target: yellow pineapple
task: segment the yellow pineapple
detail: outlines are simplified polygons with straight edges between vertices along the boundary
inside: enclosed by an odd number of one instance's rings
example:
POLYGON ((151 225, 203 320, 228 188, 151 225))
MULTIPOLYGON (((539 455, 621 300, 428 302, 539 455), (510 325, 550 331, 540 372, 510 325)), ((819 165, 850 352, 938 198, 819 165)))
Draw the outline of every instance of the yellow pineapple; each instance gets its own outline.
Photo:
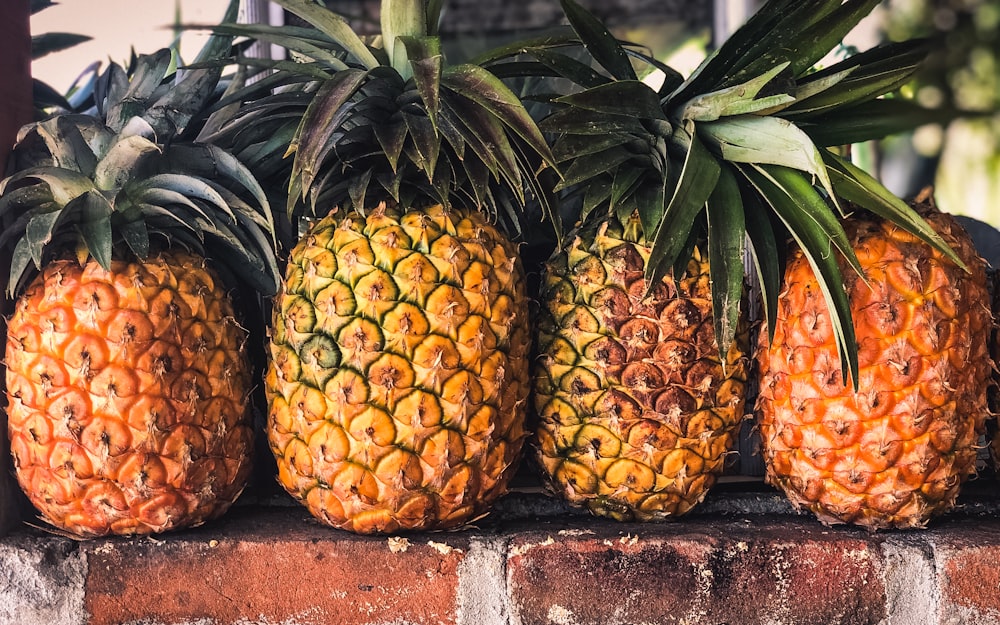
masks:
POLYGON ((992 367, 987 345, 992 324, 984 263, 977 255, 969 237, 956 221, 924 204, 919 210, 965 264, 965 269, 916 237, 885 221, 862 214, 854 215, 844 223, 863 273, 845 271, 845 288, 851 303, 859 355, 858 381, 845 389, 829 317, 812 270, 799 251, 789 259, 776 313, 777 324, 769 347, 763 335, 757 357, 762 377, 758 405, 768 481, 784 490, 796 508, 810 509, 825 523, 852 523, 875 529, 889 527, 919 527, 953 506, 963 480, 976 472, 977 448, 987 414, 986 395, 992 367))
MULTIPOLYGON (((369 48, 335 15, 308 0, 278 0, 280 4, 326 32, 346 54, 342 66, 327 56, 302 71, 330 71, 308 104, 292 143, 290 213, 303 206, 318 216, 291 251, 283 285, 275 304, 265 388, 269 402, 268 437, 278 464, 278 481, 318 519, 334 527, 365 533, 451 528, 481 516, 506 489, 525 441, 529 336, 525 277, 516 248, 501 227, 515 224, 526 186, 538 186, 533 169, 550 155, 544 139, 516 96, 482 66, 444 64, 436 34, 438 4, 414 0, 383 1, 381 48, 369 48)), ((285 107, 289 96, 285 92, 256 102, 253 110, 285 107)), ((225 130, 238 139, 251 131, 252 115, 225 130)), ((279 40, 292 50, 302 44, 298 30, 279 40)), ((288 67, 289 83, 302 80, 288 67)))
MULTIPOLYGON (((211 93, 219 76, 207 70, 191 71, 181 81, 168 72, 171 54, 165 50, 135 59, 131 83, 122 67, 113 64, 102 78, 111 87, 100 104, 101 116, 59 115, 23 128, 15 152, 15 162, 24 167, 0 184, 0 212, 6 219, 2 240, 12 247, 8 292, 18 298, 8 326, 5 358, 8 428, 17 480, 44 519, 61 530, 85 537, 114 534, 143 534, 196 525, 223 514, 244 488, 251 467, 252 430, 249 408, 251 369, 246 348, 247 333, 238 320, 229 294, 235 285, 225 285, 214 268, 225 269, 267 293, 276 290, 277 274, 267 202, 248 171, 220 149, 184 139, 182 132, 211 93)), ((217 53, 228 51, 228 41, 213 42, 217 53)))

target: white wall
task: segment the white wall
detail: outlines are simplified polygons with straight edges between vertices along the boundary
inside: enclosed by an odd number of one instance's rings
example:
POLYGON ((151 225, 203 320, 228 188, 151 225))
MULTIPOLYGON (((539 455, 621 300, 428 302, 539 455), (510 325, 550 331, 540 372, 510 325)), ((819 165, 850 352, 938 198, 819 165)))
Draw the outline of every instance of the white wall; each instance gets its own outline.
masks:
MULTIPOLYGON (((68 32, 86 34, 95 39, 62 52, 51 54, 33 63, 33 74, 63 93, 77 75, 92 61, 100 60, 106 65, 109 58, 120 63, 127 60, 132 46, 138 53, 148 53, 169 45, 174 37, 172 29, 176 6, 173 0, 57 0, 60 4, 43 10, 32 17, 32 33, 55 32, 68 32)), ((216 24, 223 16, 229 0, 176 0, 179 4, 183 23, 216 24)), ((192 32, 183 35, 180 54, 186 59, 194 59, 204 40, 205 34, 192 32)))

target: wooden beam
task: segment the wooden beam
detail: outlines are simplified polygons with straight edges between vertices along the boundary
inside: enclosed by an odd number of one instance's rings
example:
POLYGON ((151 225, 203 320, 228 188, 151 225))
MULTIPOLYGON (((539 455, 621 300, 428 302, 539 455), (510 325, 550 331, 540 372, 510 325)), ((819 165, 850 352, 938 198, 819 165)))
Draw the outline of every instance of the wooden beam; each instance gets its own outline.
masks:
MULTIPOLYGON (((0 0, 0 174, 6 173, 6 163, 20 127, 32 120, 31 52, 29 0, 0 0)), ((24 499, 17 485, 11 477, 10 454, 5 417, 0 412, 0 536, 4 535, 23 519, 24 499)), ((10 302, 0 296, 0 312, 5 320, 10 311, 10 302)), ((6 271, 9 266, 9 254, 5 252, 0 255, 0 270, 6 271)), ((6 327, 0 318, 0 328, 6 336, 6 327)), ((0 364, 0 375, 4 374, 0 364)))
POLYGON ((18 128, 32 120, 32 94, 30 69, 31 55, 29 16, 29 0, 3 0, 0 4, 0 172, 6 171, 6 161, 10 150, 15 140, 18 128))

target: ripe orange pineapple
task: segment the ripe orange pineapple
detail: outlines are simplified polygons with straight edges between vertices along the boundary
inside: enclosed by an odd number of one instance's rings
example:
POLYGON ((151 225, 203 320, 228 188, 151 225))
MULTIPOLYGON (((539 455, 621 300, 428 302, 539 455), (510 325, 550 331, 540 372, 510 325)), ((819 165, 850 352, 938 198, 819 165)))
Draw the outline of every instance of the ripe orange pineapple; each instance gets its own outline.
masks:
POLYGON ((883 220, 859 213, 844 223, 864 276, 845 270, 845 287, 851 303, 859 355, 857 384, 845 387, 829 316, 814 276, 801 252, 794 252, 788 263, 776 313, 777 321, 770 347, 762 334, 757 357, 762 377, 758 407, 768 482, 783 489, 797 508, 811 509, 824 523, 852 523, 873 528, 924 526, 930 518, 952 508, 962 482, 976 471, 977 447, 987 413, 986 394, 992 366, 987 344, 992 323, 984 267, 969 238, 956 221, 924 204, 919 211, 966 264, 968 271, 916 237, 883 220))
POLYGON ((221 514, 238 497, 249 475, 252 433, 245 408, 251 381, 245 346, 246 333, 236 321, 228 295, 203 259, 184 253, 165 252, 139 261, 114 260, 106 270, 92 259, 82 265, 75 259, 52 260, 19 298, 8 328, 6 353, 9 431, 18 481, 43 516, 55 526, 83 536, 156 532, 198 524, 221 514))
MULTIPOLYGON (((244 488, 250 471, 252 432, 248 404, 252 373, 245 345, 248 332, 238 323, 228 291, 206 257, 210 247, 212 260, 266 293, 275 290, 277 275, 267 203, 248 171, 220 149, 184 140, 180 134, 211 93, 218 76, 204 70, 190 71, 183 80, 169 74, 170 52, 137 57, 129 81, 126 72, 114 64, 102 78, 111 88, 101 106, 102 116, 59 115, 23 128, 14 157, 23 168, 0 184, 0 214, 8 219, 2 241, 13 245, 8 292, 18 297, 8 326, 5 361, 9 435, 18 482, 45 520, 59 528, 82 537, 159 532, 200 524, 225 512, 244 488)), ((213 40, 206 53, 228 52, 228 41, 213 40)))
MULTIPOLYGON (((292 51, 308 45, 318 61, 301 67, 311 82, 317 71, 329 72, 313 96, 297 90, 304 80, 287 64, 273 81, 288 79, 289 89, 258 100, 250 111, 288 111, 289 101, 308 102, 290 148, 296 154, 290 173, 289 213, 304 208, 318 217, 291 251, 282 289, 275 302, 270 347, 272 359, 264 384, 269 403, 268 435, 282 485, 324 524, 361 533, 452 528, 482 515, 507 488, 525 439, 529 335, 525 278, 517 250, 502 228, 516 223, 527 185, 537 186, 534 169, 551 156, 542 135, 515 95, 496 77, 477 65, 447 65, 436 34, 440 4, 418 0, 383 1, 381 48, 369 48, 333 14, 310 0, 277 0, 319 29, 310 36, 295 28, 277 38, 292 51), (332 54, 319 54, 314 43, 333 38, 332 54)), ((254 133, 252 112, 222 131, 237 142, 254 133)), ((274 151, 259 160, 273 162, 274 151)))

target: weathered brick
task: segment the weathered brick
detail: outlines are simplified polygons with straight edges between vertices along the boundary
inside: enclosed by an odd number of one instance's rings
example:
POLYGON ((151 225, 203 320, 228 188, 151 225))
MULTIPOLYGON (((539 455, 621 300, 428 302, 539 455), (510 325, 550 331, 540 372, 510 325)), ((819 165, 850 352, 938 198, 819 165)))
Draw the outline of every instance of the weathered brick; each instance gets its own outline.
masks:
POLYGON ((82 608, 84 596, 85 562, 76 543, 65 539, 35 534, 31 535, 19 534, 0 539, 0 625, 84 625, 86 621, 82 608))
POLYGON ((940 595, 940 624, 945 625, 983 625, 1000 623, 1000 520, 992 518, 954 520, 928 533, 927 539, 933 547, 940 595))
POLYGON ((156 538, 115 539, 86 543, 85 551, 89 566, 85 602, 91 625, 106 625, 137 622, 154 624, 209 623, 216 625, 265 623, 361 625, 371 623, 453 624, 457 606, 457 569, 467 551, 467 539, 453 535, 416 535, 408 538, 408 546, 379 537, 361 537, 319 526, 297 508, 237 510, 229 518, 204 530, 193 530, 156 538))
POLYGON ((646 623, 837 624, 865 625, 882 622, 887 618, 883 570, 884 564, 876 537, 851 529, 827 529, 810 520, 786 519, 777 524, 752 524, 748 521, 699 519, 664 525, 612 525, 595 521, 592 530, 533 531, 514 537, 508 560, 508 581, 513 609, 522 623, 586 624, 646 623))

